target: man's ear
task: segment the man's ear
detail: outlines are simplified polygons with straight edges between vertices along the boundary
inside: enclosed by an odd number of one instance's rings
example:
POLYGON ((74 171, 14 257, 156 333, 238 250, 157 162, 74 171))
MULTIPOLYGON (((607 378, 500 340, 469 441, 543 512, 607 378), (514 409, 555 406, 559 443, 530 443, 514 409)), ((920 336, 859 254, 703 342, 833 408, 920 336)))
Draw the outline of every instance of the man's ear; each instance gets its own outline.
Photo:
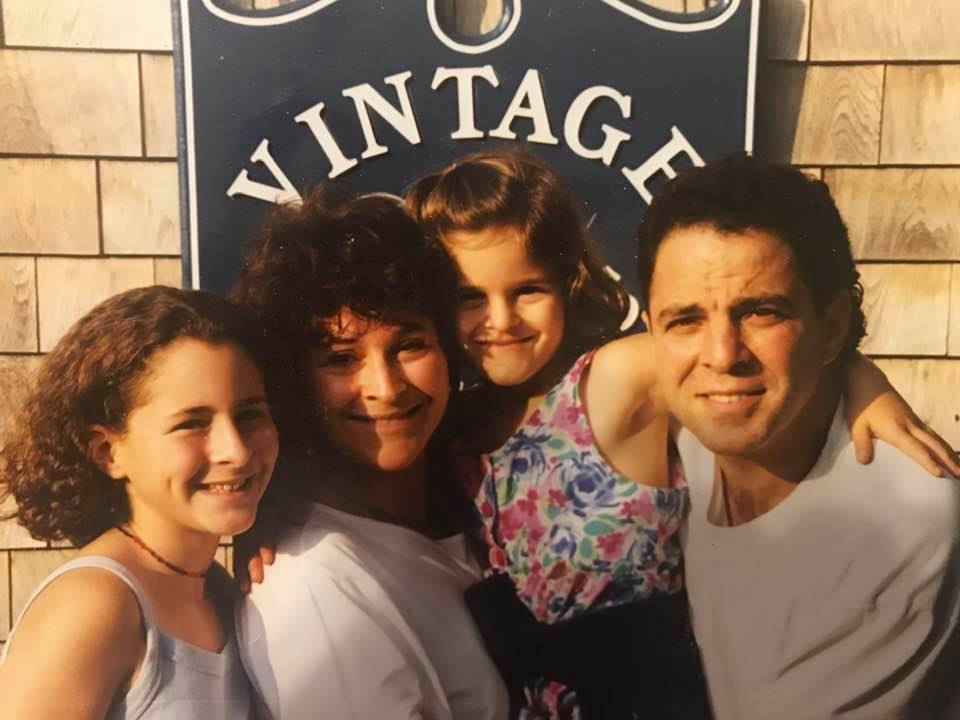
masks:
POLYGON ((842 291, 837 293, 824 310, 825 334, 824 360, 823 365, 825 366, 835 361, 844 350, 851 331, 852 309, 852 299, 849 292, 842 291))
POLYGON ((88 455, 93 461, 105 474, 114 479, 119 480, 125 479, 126 475, 116 458, 116 445, 120 435, 114 431, 99 425, 94 425, 91 430, 91 436, 88 446, 88 455))

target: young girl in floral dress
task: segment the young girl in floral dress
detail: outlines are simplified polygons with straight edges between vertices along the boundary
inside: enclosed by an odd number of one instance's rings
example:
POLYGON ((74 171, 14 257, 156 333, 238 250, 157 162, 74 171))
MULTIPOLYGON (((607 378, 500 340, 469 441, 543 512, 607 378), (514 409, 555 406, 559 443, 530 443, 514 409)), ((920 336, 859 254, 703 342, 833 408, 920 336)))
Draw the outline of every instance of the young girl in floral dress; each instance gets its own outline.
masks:
MULTIPOLYGON (((618 336, 628 308, 627 295, 606 272, 588 242, 575 197, 555 172, 530 154, 504 151, 474 154, 412 185, 406 204, 424 228, 448 250, 460 272, 459 340, 483 381, 464 400, 460 425, 465 459, 465 482, 481 514, 491 576, 467 595, 492 655, 514 690, 513 702, 527 718, 707 717, 709 713, 696 648, 689 635, 678 532, 688 503, 688 490, 670 438, 668 415, 658 399, 647 335, 618 336)), ((876 395, 875 369, 863 360, 855 364, 851 379, 872 389, 854 391, 851 403, 876 395)), ((914 416, 893 393, 893 405, 870 413, 878 421, 914 416)), ((900 447, 914 444, 895 422, 883 436, 900 447)), ((862 446, 871 444, 862 426, 854 428, 862 446)))

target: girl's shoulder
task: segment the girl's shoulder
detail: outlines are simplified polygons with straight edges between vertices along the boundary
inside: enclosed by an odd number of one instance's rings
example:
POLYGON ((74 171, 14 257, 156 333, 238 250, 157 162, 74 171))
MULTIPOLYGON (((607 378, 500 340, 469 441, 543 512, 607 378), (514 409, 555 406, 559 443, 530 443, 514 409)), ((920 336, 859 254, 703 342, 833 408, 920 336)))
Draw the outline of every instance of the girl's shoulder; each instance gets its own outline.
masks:
POLYGON ((56 571, 43 582, 22 613, 9 638, 4 665, 12 664, 13 668, 28 668, 34 661, 52 671, 60 665, 84 677, 83 668, 117 678, 118 683, 133 672, 144 652, 144 620, 140 602, 131 585, 105 564, 78 564, 74 561, 56 571))

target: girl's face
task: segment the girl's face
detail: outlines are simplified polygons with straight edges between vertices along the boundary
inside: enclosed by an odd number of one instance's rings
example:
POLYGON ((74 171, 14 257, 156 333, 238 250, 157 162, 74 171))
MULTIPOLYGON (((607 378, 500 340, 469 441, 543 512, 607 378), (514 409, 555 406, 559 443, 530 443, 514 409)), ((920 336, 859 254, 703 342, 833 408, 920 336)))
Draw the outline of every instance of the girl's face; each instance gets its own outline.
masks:
POLYGON ((459 342, 490 382, 502 386, 515 386, 533 379, 551 360, 560 346, 564 331, 564 304, 558 288, 546 272, 530 258, 519 233, 513 228, 496 227, 477 232, 456 231, 448 234, 444 243, 458 266, 460 278, 459 342))
POLYGON ((232 344, 214 344, 186 337, 175 341, 152 356, 138 391, 137 404, 128 415, 126 430, 120 435, 104 431, 109 437, 109 457, 104 464, 111 476, 126 481, 133 521, 141 527, 148 524, 178 527, 205 534, 221 536, 233 535, 249 528, 254 520, 258 503, 270 479, 278 454, 278 435, 267 405, 261 372, 244 351, 232 344))
POLYGON ((432 325, 426 318, 414 318, 403 324, 376 323, 363 318, 346 308, 326 323, 333 340, 329 346, 311 351, 313 389, 321 410, 320 429, 335 449, 351 461, 385 471, 403 470, 419 460, 445 412, 450 393, 448 365, 432 325))

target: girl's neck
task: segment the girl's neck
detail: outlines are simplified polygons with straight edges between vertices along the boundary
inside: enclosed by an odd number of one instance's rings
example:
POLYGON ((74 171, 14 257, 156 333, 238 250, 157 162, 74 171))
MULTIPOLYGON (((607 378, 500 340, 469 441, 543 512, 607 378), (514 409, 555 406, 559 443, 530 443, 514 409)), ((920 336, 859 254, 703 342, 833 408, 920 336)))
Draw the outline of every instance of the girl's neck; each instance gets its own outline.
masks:
POLYGON ((163 519, 151 517, 147 512, 133 515, 123 526, 128 533, 132 533, 138 540, 114 530, 119 535, 124 535, 119 541, 127 545, 144 569, 164 577, 166 582, 180 586, 186 592, 202 596, 204 591, 206 574, 214 562, 220 537, 207 533, 188 530, 180 526, 174 527, 163 519))
POLYGON ((500 422, 495 423, 503 429, 497 435, 504 435, 503 440, 523 425, 540 405, 545 397, 561 380, 568 371, 576 358, 569 357, 569 352, 557 351, 544 367, 526 382, 512 386, 488 385, 490 395, 497 408, 495 415, 500 422))
POLYGON ((412 466, 397 470, 383 470, 342 459, 318 463, 321 470, 320 480, 313 487, 312 500, 351 514, 418 529, 427 526, 427 458, 423 455, 412 466))

